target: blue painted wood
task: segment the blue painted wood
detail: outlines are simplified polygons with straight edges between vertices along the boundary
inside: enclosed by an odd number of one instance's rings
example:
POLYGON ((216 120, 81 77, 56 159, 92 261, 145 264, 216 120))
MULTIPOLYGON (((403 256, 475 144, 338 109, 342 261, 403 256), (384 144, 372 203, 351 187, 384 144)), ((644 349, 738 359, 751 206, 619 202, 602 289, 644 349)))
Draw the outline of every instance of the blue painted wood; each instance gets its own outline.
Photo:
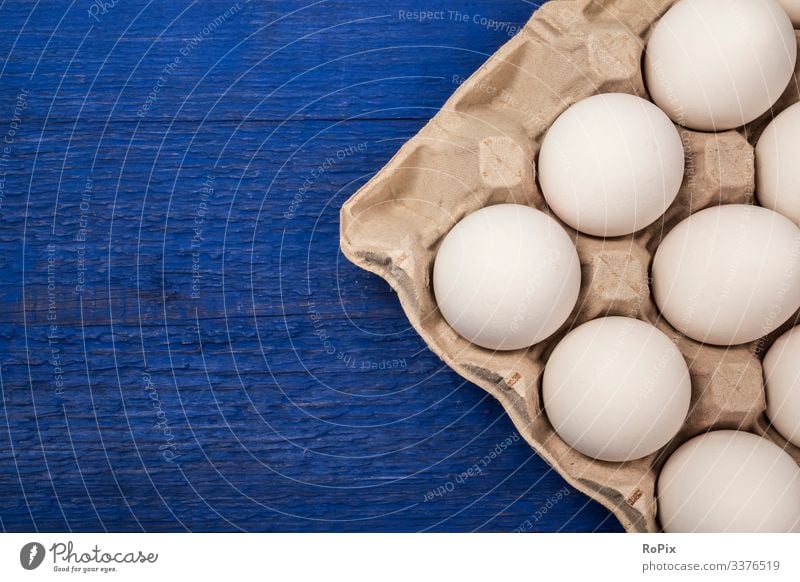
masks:
POLYGON ((341 204, 423 126, 456 87, 523 24, 537 4, 519 0, 331 1, 47 2, 12 0, 0 5, 0 141, 0 361, 0 527, 6 531, 515 531, 620 531, 607 512, 574 491, 521 441, 496 402, 442 365, 411 329, 387 284, 347 263, 338 250, 338 212, 341 204))

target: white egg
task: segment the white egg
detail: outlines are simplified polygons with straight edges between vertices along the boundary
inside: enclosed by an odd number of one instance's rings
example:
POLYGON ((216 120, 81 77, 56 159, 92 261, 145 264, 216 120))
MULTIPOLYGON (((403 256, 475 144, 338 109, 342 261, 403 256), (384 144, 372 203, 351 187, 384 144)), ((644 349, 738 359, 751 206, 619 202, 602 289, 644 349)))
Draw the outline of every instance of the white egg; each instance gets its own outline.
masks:
POLYGON ((576 304, 580 288, 581 276, 579 259, 574 245, 568 234, 556 221, 540 211, 521 205, 503 204, 482 209, 459 222, 445 238, 438 251, 434 269, 434 292, 441 314, 454 330, 475 345, 494 350, 513 350, 528 347, 549 337, 564 324, 576 304))
POLYGON ((800 469, 789 454, 768 440, 746 432, 726 430, 708 433, 694 438, 681 446, 666 462, 658 478, 657 495, 660 521, 664 530, 669 533, 707 532, 740 532, 747 533, 770 532, 800 532, 800 469))
POLYGON ((789 218, 797 224, 800 224, 800 154, 800 102, 784 111, 773 120, 759 139, 756 149, 756 157, 757 197, 761 205, 780 213, 789 218))
POLYGON ((676 122, 693 129, 721 131, 738 127, 755 120, 770 109, 786 89, 793 75, 797 54, 797 43, 792 24, 783 8, 774 0, 680 0, 658 22, 647 45, 645 61, 645 75, 648 89, 654 101, 676 122))
POLYGON ((671 120, 653 104, 636 96, 625 94, 601 94, 582 100, 565 111, 556 121, 546 135, 539 155, 538 172, 544 197, 555 214, 573 228, 589 235, 610 237, 632 234, 659 219, 676 198, 684 176, 684 151, 681 138, 671 120))
POLYGON ((558 435, 570 446, 587 456, 601 460, 618 462, 645 457, 665 445, 680 429, 688 412, 691 394, 690 374, 682 354, 664 333, 644 322, 627 317, 608 317, 589 322, 573 330, 557 345, 546 365, 543 378, 543 399, 546 414, 558 435))
POLYGON ((768 209, 746 205, 723 205, 698 212, 677 225, 662 241, 655 255, 652 272, 654 298, 663 315, 672 326, 696 341, 718 345, 735 345, 753 341, 772 332, 786 322, 800 306, 800 228, 785 217, 768 209))
POLYGON ((800 448, 800 327, 795 327, 776 341, 767 353, 763 362, 763 367, 766 387, 767 407, 767 415, 775 429, 785 438, 800 448))
POLYGON ((778 1, 787 13, 795 27, 800 26, 800 0, 778 0, 778 1))

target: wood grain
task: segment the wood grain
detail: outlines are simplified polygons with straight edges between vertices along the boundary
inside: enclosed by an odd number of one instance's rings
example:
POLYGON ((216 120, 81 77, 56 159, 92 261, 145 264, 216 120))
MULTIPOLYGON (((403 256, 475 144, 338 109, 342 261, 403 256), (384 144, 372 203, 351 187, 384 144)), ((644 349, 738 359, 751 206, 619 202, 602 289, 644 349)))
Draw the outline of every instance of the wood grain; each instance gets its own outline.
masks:
POLYGON ((341 204, 423 126, 454 89, 526 20, 536 5, 518 0, 373 2, 350 0, 311 2, 118 2, 103 14, 90 3, 12 1, 1 4, 0 133, 9 149, 0 166, 0 373, 0 527, 6 531, 620 531, 608 513, 567 487, 517 436, 498 404, 443 366, 410 328, 389 286, 348 263, 338 250, 338 213, 341 204), (442 17, 420 22, 414 11, 441 13, 442 17))

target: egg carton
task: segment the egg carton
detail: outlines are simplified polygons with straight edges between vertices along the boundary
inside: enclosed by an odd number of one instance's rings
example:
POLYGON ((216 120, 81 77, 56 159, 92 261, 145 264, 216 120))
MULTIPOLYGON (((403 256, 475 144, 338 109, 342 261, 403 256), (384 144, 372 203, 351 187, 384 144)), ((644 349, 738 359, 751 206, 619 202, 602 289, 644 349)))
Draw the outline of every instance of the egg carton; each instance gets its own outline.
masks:
POLYGON ((694 212, 720 204, 753 204, 755 184, 754 143, 774 114, 800 100, 800 70, 772 113, 740 130, 714 134, 678 128, 686 150, 686 176, 676 201, 658 222, 632 236, 603 239, 582 235, 561 223, 576 243, 582 270, 582 288, 574 313, 557 334, 526 350, 496 353, 471 344, 455 333, 438 311, 431 284, 434 261, 439 244, 457 221, 486 206, 503 203, 527 204, 550 214, 536 180, 535 163, 545 133, 560 114, 571 105, 596 93, 623 92, 648 98, 640 64, 651 29, 676 0, 550 0, 539 9, 522 30, 462 84, 432 120, 396 154, 394 158, 344 205, 341 212, 341 245, 343 253, 357 265, 382 277, 394 288, 412 325, 441 359, 463 377, 489 392, 501 402, 522 437, 572 485, 612 511, 628 532, 659 532, 655 487, 660 467, 672 451, 695 435, 714 429, 740 429, 767 436, 800 462, 800 451, 771 429, 767 420, 761 358, 774 340, 798 321, 798 314, 770 336, 750 344, 729 348, 702 345, 680 334, 661 318, 651 295, 649 273, 656 247, 670 229, 694 212), (692 393, 690 412, 680 432, 666 447, 648 457, 624 463, 601 462, 587 457, 570 448, 555 432, 543 409, 540 378, 550 353, 569 330, 589 320, 610 315, 630 316, 649 322, 668 334, 684 355, 691 371, 692 393))

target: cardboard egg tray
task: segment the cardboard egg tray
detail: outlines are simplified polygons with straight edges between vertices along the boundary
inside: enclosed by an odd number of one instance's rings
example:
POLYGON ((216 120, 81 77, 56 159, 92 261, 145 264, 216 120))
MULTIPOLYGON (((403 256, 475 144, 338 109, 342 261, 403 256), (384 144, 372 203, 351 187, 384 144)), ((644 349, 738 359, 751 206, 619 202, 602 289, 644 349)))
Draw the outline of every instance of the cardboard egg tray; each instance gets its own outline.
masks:
POLYGON ((678 127, 686 149, 686 174, 678 198, 661 220, 632 236, 608 239, 584 236, 563 225, 576 244, 581 259, 582 289, 575 311, 562 329, 548 340, 525 350, 495 353, 470 344, 451 329, 438 311, 432 288, 432 270, 439 243, 458 221, 483 207, 501 203, 527 204, 550 214, 539 188, 534 170, 539 148, 550 125, 569 106, 596 93, 625 92, 647 98, 641 63, 649 32, 675 0, 552 0, 541 7, 519 33, 458 88, 442 109, 379 173, 344 205, 341 212, 341 246, 345 255, 357 265, 384 278, 396 290, 408 318, 433 351, 454 370, 498 398, 525 440, 573 486, 609 508, 629 532, 659 532, 655 487, 660 467, 672 451, 691 437, 711 429, 736 428, 764 435, 783 447, 800 463, 800 452, 767 426, 761 360, 764 353, 779 335, 798 322, 798 314, 771 336, 748 345, 726 348, 703 345, 685 337, 660 318, 649 287, 650 262, 661 239, 676 224, 698 210, 721 204, 755 202, 754 143, 773 115, 800 99, 800 70, 773 112, 743 129, 716 134, 697 132, 678 127), (668 446, 648 457, 624 464, 592 460, 567 446, 554 431, 542 407, 541 375, 551 351, 569 330, 589 320, 608 315, 634 316, 657 326, 676 342, 691 369, 692 404, 684 427, 668 446))

